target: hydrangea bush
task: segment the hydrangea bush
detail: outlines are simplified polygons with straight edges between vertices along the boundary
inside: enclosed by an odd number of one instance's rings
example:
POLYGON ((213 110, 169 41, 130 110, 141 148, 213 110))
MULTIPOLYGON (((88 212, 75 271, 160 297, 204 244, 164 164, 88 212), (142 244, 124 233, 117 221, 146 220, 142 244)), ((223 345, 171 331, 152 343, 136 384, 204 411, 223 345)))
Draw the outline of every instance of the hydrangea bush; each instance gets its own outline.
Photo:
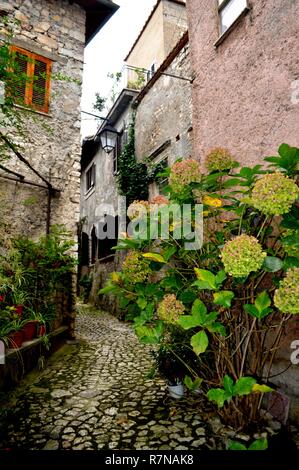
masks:
MULTIPOLYGON (((153 241, 129 238, 121 240, 117 249, 131 250, 124 262, 122 272, 113 275, 101 294, 109 292, 119 297, 120 307, 125 313, 126 319, 131 321, 141 342, 159 345, 159 350, 169 354, 172 364, 177 363, 179 378, 183 367, 186 386, 192 390, 200 385, 208 400, 214 404, 225 423, 238 429, 255 428, 263 418, 261 411, 262 395, 272 390, 270 382, 271 370, 287 320, 299 313, 299 239, 298 170, 299 150, 284 144, 279 148, 278 156, 265 157, 264 166, 239 167, 226 149, 215 149, 208 154, 205 164, 209 174, 201 174, 199 163, 191 159, 176 162, 168 171, 169 185, 164 190, 165 194, 149 202, 161 205, 161 211, 166 211, 168 203, 195 204, 199 198, 203 205, 205 239, 201 249, 188 251, 185 247, 185 240, 172 239, 174 223, 169 226, 169 237, 153 241)), ((166 367, 158 369, 166 377, 166 367)), ((192 225, 196 221, 192 212, 192 225)), ((136 213, 134 206, 130 211, 136 213)))

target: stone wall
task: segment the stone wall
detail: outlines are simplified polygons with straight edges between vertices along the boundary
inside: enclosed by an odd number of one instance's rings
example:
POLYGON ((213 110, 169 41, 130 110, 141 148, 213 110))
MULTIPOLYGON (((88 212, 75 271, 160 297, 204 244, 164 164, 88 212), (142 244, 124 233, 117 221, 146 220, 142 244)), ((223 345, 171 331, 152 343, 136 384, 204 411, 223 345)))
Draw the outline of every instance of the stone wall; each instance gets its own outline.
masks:
MULTIPOLYGON (((61 192, 52 202, 52 224, 65 224, 76 238, 76 223, 79 219, 80 181, 80 108, 81 86, 85 40, 85 11, 80 7, 65 0, 1 0, 0 9, 7 9, 10 15, 20 21, 20 25, 16 29, 13 44, 53 60, 51 87, 50 108, 48 114, 19 109, 26 120, 26 138, 22 139, 12 134, 14 141, 18 143, 22 153, 33 166, 61 192), (56 80, 58 73, 73 80, 56 80)), ((37 236, 45 232, 46 220, 47 191, 18 183, 10 182, 0 178, 0 192, 6 196, 6 209, 9 219, 8 225, 11 235, 22 234, 32 236, 37 236)), ((25 165, 12 157, 5 165, 22 174, 29 180, 43 184, 25 165)))
POLYGON ((249 13, 239 21, 235 27, 217 48, 213 47, 219 36, 217 7, 210 0, 188 0, 187 5, 192 65, 196 77, 193 87, 193 100, 194 154, 197 159, 202 159, 212 147, 219 146, 228 147, 242 163, 250 164, 259 163, 264 155, 277 155, 277 148, 283 142, 299 146, 299 100, 295 90, 296 82, 299 78, 298 68, 299 62, 298 50, 299 32, 298 25, 299 3, 295 0, 251 0, 249 13))
MULTIPOLYGON (((168 165, 172 165, 177 158, 187 158, 192 155, 193 138, 192 125, 192 106, 191 85, 188 81, 161 75, 138 104, 136 118, 136 155, 139 160, 154 156, 154 161, 157 162, 167 158, 168 165)), ((189 49, 189 45, 187 43, 164 72, 189 78, 191 75, 189 49)), ((155 188, 151 187, 151 195, 156 192, 155 188)))

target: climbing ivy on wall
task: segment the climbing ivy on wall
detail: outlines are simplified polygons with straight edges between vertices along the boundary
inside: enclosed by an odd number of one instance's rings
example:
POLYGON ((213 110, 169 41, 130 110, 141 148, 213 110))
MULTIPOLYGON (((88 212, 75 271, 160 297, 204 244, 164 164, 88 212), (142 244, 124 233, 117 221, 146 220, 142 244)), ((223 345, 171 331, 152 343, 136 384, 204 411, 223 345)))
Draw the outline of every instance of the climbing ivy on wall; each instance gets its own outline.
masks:
POLYGON ((128 205, 135 200, 148 200, 148 172, 146 164, 141 162, 137 162, 135 152, 135 117, 134 115, 129 130, 128 142, 124 147, 118 161, 118 172, 117 181, 120 194, 126 196, 128 205))

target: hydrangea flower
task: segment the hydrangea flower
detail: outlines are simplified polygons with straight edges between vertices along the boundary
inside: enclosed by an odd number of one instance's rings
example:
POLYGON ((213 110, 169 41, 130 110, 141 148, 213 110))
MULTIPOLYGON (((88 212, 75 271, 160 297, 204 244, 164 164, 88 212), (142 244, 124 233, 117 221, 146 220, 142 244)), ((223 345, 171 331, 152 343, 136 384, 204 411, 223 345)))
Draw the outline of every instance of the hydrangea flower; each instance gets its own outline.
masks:
POLYGON ((299 314, 299 268, 291 268, 287 273, 285 278, 281 282, 279 288, 275 291, 274 298, 274 303, 277 308, 283 313, 288 314, 299 314))
POLYGON ((172 188, 174 192, 180 192, 184 187, 193 182, 201 182, 201 176, 200 165, 196 160, 192 159, 187 159, 180 162, 176 162, 171 168, 169 183, 172 188))
POLYGON ((151 199, 149 203, 152 205, 160 205, 158 206, 168 205, 169 203, 169 201, 165 196, 161 195, 157 195, 151 199))
POLYGON ((141 283, 147 280, 148 276, 151 272, 148 262, 142 256, 139 252, 132 251, 128 253, 128 254, 123 263, 122 270, 123 273, 127 279, 131 284, 141 283))
POLYGON ((147 214, 149 209, 149 202, 147 201, 140 200, 136 200, 128 207, 127 214, 130 220, 136 220, 143 216, 147 214))
POLYGON ((221 254, 221 258, 226 272, 232 276, 237 278, 246 277, 251 273, 260 269, 266 256, 266 252, 263 252, 262 247, 259 242, 255 237, 249 236, 244 234, 237 237, 232 240, 227 242, 223 248, 221 254))
POLYGON ((255 184, 252 192, 251 203, 256 209, 267 215, 272 215, 272 216, 284 214, 288 212, 293 204, 299 196, 299 190, 295 182, 279 172, 267 174, 258 180, 255 184))
POLYGON ((176 299, 176 296, 173 294, 166 294, 158 307, 157 314, 159 319, 164 321, 168 323, 174 323, 178 320, 180 316, 184 314, 185 308, 182 302, 176 299))
POLYGON ((207 156, 205 162, 206 168, 207 168, 209 172, 216 171, 220 171, 229 170, 235 167, 236 166, 236 162, 227 149, 223 148, 214 148, 207 156))

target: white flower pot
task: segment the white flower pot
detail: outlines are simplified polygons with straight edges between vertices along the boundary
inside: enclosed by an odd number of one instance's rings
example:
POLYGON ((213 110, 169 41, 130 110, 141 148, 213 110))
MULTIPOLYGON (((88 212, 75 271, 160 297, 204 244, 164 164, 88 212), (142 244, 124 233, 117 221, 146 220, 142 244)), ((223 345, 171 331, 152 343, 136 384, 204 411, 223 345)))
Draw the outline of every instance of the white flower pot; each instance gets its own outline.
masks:
POLYGON ((169 396, 173 398, 178 399, 182 398, 184 395, 185 390, 184 389, 184 385, 182 384, 179 384, 175 385, 168 385, 169 395, 169 396))

